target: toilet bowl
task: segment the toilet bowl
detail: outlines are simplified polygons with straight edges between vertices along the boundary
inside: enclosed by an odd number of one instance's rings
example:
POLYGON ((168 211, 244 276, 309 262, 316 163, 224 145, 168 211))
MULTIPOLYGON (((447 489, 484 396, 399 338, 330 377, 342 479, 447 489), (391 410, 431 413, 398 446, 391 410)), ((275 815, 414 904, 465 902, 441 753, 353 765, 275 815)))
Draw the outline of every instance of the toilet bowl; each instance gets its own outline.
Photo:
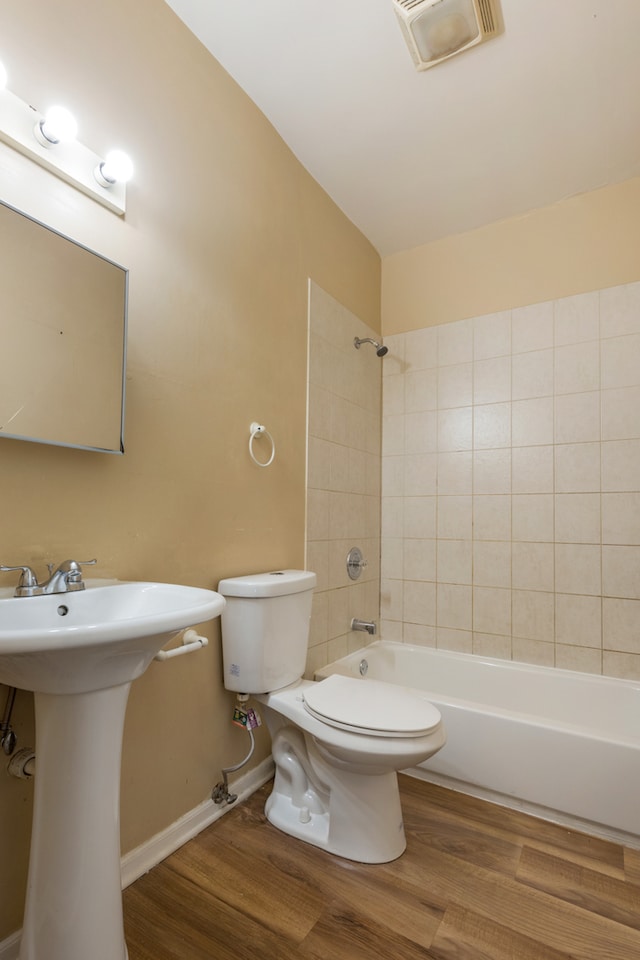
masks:
POLYGON ((264 809, 269 821, 282 831, 339 856, 365 863, 387 862, 400 856, 406 847, 396 772, 423 762, 445 744, 446 737, 440 712, 419 691, 378 681, 333 675, 319 682, 302 679, 307 646, 314 573, 289 570, 221 581, 217 588, 228 600, 222 615, 222 631, 225 686, 234 691, 252 694, 265 707, 264 714, 271 737, 275 770, 274 787, 264 809))
POLYGON ((273 789, 264 810, 270 822, 285 832, 347 859, 370 863, 386 862, 400 857, 406 846, 396 771, 421 763, 443 746, 446 738, 439 711, 414 692, 375 681, 359 680, 335 675, 317 683, 303 680, 275 693, 259 695, 256 699, 266 707, 265 718, 271 734, 276 771, 273 789), (354 701, 362 707, 365 689, 378 716, 372 728, 352 724, 354 701), (322 717, 316 708, 316 699, 324 706, 326 700, 331 703, 331 717, 322 717), (402 722, 393 722, 398 708, 402 711, 402 722), (308 699, 315 705, 310 710, 308 699))

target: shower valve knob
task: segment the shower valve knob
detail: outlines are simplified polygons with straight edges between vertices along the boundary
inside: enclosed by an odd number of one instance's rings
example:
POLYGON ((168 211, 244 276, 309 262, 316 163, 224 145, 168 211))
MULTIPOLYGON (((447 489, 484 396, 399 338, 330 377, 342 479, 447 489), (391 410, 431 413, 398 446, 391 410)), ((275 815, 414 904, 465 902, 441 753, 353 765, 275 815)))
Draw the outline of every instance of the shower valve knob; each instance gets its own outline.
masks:
POLYGON ((362 553, 359 548, 355 547, 348 552, 346 563, 348 576, 353 580, 359 579, 363 569, 367 566, 368 562, 363 557, 362 553))

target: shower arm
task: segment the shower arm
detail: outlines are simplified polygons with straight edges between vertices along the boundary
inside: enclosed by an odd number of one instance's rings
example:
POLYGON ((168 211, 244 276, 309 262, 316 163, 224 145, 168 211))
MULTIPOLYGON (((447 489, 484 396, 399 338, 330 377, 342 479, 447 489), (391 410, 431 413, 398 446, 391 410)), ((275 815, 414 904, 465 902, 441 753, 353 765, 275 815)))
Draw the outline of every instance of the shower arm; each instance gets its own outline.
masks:
POLYGON ((369 343, 373 345, 376 351, 377 356, 383 357, 388 353, 388 348, 384 346, 378 341, 372 338, 362 338, 354 337, 354 345, 356 349, 360 349, 360 346, 364 343, 369 343))

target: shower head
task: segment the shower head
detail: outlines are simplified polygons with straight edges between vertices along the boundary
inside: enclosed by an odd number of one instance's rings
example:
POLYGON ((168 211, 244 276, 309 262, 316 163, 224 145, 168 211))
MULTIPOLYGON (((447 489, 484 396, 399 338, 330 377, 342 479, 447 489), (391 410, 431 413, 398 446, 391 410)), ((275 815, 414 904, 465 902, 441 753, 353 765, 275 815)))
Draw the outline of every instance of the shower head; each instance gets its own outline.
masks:
POLYGON ((360 348, 361 344, 366 343, 371 343, 376 350, 377 357, 384 357, 388 352, 388 348, 372 338, 362 338, 354 337, 354 345, 356 349, 360 348))

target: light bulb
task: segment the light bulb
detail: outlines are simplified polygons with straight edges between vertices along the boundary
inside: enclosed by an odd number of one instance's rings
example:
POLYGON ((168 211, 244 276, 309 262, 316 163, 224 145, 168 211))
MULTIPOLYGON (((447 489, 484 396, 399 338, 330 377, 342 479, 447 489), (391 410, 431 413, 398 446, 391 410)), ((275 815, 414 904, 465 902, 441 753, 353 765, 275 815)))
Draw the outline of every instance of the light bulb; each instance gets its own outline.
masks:
POLYGON ((108 154, 103 162, 99 164, 94 173, 97 181, 104 186, 111 186, 116 183, 126 183, 133 177, 133 163, 127 154, 120 150, 113 150, 108 154))
POLYGON ((43 120, 36 124, 35 131, 36 139, 45 146, 75 140, 77 133, 77 123, 70 111, 63 107, 57 105, 51 107, 43 120))
POLYGON ((7 73, 6 69, 0 60, 0 91, 6 87, 8 76, 7 78, 7 73))

